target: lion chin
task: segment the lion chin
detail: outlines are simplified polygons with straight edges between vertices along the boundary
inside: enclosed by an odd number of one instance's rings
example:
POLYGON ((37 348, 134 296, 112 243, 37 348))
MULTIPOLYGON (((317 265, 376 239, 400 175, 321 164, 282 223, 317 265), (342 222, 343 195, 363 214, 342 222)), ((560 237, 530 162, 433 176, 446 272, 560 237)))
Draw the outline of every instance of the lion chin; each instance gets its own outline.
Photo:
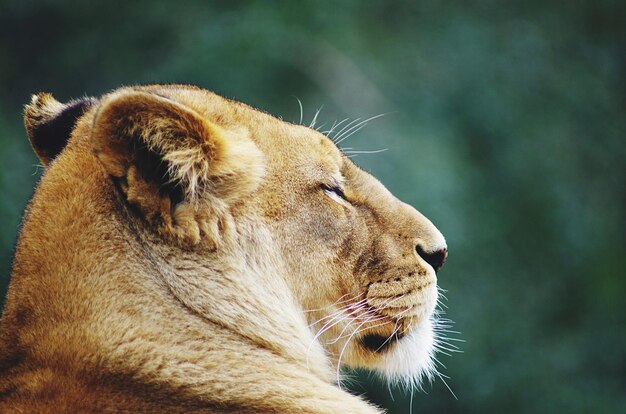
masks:
POLYGON ((340 375, 343 366, 376 370, 389 380, 414 387, 436 375, 433 352, 437 347, 437 277, 448 255, 445 238, 428 218, 390 193, 381 182, 357 166, 336 143, 360 125, 355 122, 325 135, 307 126, 292 124, 211 92, 187 85, 151 85, 120 88, 103 96, 62 103, 47 93, 37 94, 25 108, 24 121, 31 146, 45 169, 24 217, 16 248, 10 285, 0 325, 0 412, 74 413, 125 412, 174 413, 380 413, 381 409, 342 389, 340 375))
POLYGON ((435 339, 431 320, 428 319, 415 328, 402 338, 397 340, 394 346, 382 355, 380 364, 375 367, 387 380, 393 383, 398 383, 408 388, 415 388, 419 387, 424 379, 432 380, 435 374, 436 370, 434 363, 434 349, 435 339))

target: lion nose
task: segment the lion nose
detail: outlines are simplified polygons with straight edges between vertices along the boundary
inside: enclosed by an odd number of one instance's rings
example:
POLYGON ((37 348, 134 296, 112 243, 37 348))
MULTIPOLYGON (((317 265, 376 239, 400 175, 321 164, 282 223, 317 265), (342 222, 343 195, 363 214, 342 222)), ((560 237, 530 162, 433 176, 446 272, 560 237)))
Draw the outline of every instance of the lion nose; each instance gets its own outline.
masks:
POLYGON ((434 268, 435 272, 437 272, 440 270, 447 258, 448 254, 447 248, 442 248, 431 253, 424 251, 422 247, 418 245, 416 248, 418 255, 422 258, 434 268))

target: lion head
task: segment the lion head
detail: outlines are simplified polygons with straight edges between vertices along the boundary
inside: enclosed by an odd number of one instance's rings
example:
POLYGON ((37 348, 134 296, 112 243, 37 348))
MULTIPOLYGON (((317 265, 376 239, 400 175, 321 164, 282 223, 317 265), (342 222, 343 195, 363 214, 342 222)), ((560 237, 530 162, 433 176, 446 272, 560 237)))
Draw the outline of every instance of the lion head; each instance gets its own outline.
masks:
MULTIPOLYGON (((131 278, 135 290, 167 298, 152 306, 167 307, 171 302, 253 342, 288 356, 291 361, 326 378, 344 365, 378 370, 390 378, 413 382, 433 372, 434 312, 438 298, 437 273, 448 256, 445 238, 427 218, 392 195, 379 181, 353 163, 330 138, 311 128, 285 122, 248 106, 191 86, 155 86, 122 88, 99 99, 79 100, 63 106, 46 93, 35 97, 26 110, 26 124, 33 148, 47 168, 30 211, 31 221, 45 213, 36 203, 47 192, 67 201, 64 207, 48 202, 45 211, 64 218, 83 231, 80 254, 96 251, 100 258, 89 274, 115 274, 117 278, 131 278), (59 138, 64 130, 74 130, 68 143, 59 138)), ((132 290, 93 292, 88 297, 112 310, 114 301, 133 307, 126 299, 132 290)), ((160 318, 138 323, 155 324, 181 338, 187 325, 160 318)), ((27 274, 19 259, 29 244, 24 235, 16 257, 16 270, 27 274)), ((116 329, 110 329, 94 342, 110 342, 116 329)), ((170 320, 185 319, 172 303, 170 320)), ((111 325, 116 313, 111 310, 100 322, 111 325)), ((127 311, 125 336, 139 328, 129 323, 127 311)), ((114 358, 119 347, 110 347, 106 358, 114 358)), ((80 316, 98 312, 93 304, 80 316)), ((28 225, 28 218, 23 232, 41 231, 28 225)), ((62 246, 61 237, 46 235, 62 246)))

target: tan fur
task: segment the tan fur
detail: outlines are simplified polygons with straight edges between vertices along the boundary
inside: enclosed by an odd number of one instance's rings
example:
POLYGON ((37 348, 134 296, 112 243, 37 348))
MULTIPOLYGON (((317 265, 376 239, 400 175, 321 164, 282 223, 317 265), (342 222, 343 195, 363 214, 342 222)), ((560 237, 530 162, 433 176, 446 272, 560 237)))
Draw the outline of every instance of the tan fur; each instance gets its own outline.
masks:
MULTIPOLYGON (((340 389, 337 383, 337 365, 390 370, 389 356, 403 347, 403 338, 378 353, 364 347, 358 339, 373 333, 384 337, 423 329, 430 322, 437 296, 435 271, 416 251, 434 252, 445 248, 444 238, 424 216, 392 196, 378 181, 354 165, 328 138, 309 128, 284 122, 246 106, 192 86, 155 86, 124 88, 105 96, 78 120, 67 145, 56 158, 41 159, 48 166, 27 211, 16 250, 12 279, 0 327, 0 413, 118 412, 185 413, 237 412, 376 413, 380 410, 340 389), (325 189, 340 182, 348 202, 325 189), (342 316, 328 330, 316 335, 335 313, 342 316)), ((34 130, 65 107, 49 95, 40 95, 26 109, 25 122, 32 141, 34 130)))

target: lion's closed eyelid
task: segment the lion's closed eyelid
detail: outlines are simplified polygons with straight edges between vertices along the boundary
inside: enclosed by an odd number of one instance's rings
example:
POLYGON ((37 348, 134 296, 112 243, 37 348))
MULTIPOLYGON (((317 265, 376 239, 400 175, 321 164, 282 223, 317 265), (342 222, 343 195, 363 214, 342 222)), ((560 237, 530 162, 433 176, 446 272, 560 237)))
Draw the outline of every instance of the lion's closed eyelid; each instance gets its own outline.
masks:
POLYGON ((321 188, 325 193, 329 197, 334 201, 341 204, 350 203, 345 194, 343 189, 339 185, 335 185, 321 184, 321 188))

